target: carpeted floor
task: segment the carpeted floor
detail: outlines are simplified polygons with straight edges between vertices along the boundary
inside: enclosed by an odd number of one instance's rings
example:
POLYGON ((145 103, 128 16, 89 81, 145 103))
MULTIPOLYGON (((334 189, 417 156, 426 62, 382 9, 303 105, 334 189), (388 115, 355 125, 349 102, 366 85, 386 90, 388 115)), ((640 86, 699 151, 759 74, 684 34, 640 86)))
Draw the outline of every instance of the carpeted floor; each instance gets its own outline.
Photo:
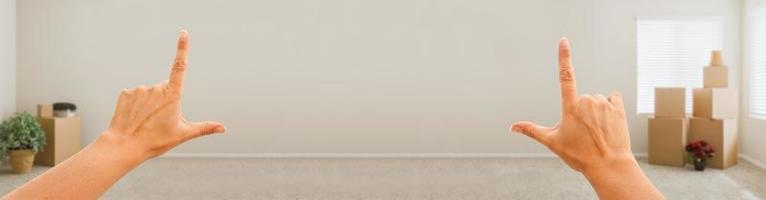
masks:
MULTIPOLYGON (((106 193, 103 199, 347 199, 596 199, 595 194, 581 175, 569 169, 557 159, 549 158, 398 158, 381 158, 359 159, 353 158, 321 159, 317 158, 209 159, 181 158, 162 158, 149 161, 125 177, 106 193)), ((744 161, 737 166, 722 171, 711 169, 699 173, 689 169, 649 165, 641 161, 642 166, 653 181, 669 199, 766 199, 766 171, 744 161)), ((9 166, 0 167, 0 192, 4 194, 47 169, 43 167, 36 167, 32 173, 21 175, 10 174, 9 166)))

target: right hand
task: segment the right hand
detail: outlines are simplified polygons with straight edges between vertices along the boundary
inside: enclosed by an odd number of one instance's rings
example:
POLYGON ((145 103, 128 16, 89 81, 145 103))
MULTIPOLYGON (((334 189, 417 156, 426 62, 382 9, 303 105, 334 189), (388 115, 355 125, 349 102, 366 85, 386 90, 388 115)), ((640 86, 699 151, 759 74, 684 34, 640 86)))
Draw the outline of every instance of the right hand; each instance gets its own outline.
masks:
POLYGON ((541 143, 556 154, 574 170, 587 174, 587 172, 627 162, 636 162, 632 154, 630 144, 630 138, 621 94, 616 92, 608 97, 601 95, 584 95, 578 96, 576 87, 575 76, 571 63, 571 49, 567 38, 562 38, 559 43, 559 75, 563 108, 560 122, 552 127, 541 126, 531 122, 525 121, 517 122, 512 125, 512 131, 522 133, 541 143))

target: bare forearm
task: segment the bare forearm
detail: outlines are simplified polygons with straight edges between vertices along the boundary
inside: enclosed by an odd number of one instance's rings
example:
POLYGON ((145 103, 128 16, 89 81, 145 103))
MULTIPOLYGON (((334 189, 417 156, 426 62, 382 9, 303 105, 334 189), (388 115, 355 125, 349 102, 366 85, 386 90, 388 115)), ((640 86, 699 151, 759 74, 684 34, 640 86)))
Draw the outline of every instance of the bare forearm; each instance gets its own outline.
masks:
POLYGON ((110 134, 103 134, 98 139, 70 158, 39 176, 5 196, 4 199, 96 199, 117 181, 128 172, 142 163, 145 158, 136 149, 130 148, 130 144, 121 143, 120 138, 106 137, 110 134))
POLYGON ((634 159, 630 157, 604 166, 601 168, 592 169, 584 172, 584 174, 598 195, 600 199, 638 199, 645 200, 664 199, 663 195, 658 191, 646 176, 634 159))
POLYGON ((142 86, 124 90, 120 93, 114 115, 107 131, 101 134, 97 140, 69 159, 12 192, 3 198, 10 199, 96 199, 123 176, 146 160, 163 154, 179 144, 198 137, 215 133, 224 133, 226 130, 223 124, 215 121, 189 122, 180 113, 180 104, 183 88, 184 78, 187 67, 188 45, 189 38, 187 31, 181 30, 177 46, 176 57, 173 62, 169 80, 152 86, 142 86))

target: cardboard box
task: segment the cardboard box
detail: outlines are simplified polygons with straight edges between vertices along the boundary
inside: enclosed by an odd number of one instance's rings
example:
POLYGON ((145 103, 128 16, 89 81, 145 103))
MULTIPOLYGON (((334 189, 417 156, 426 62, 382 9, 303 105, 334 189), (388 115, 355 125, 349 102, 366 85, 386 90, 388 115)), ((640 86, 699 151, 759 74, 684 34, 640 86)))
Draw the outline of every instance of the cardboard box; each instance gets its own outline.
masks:
POLYGON ((693 116, 707 118, 722 119, 737 118, 738 108, 738 91, 734 88, 695 88, 693 91, 693 116))
POLYGON ((720 50, 715 50, 711 52, 710 65, 711 66, 723 66, 724 64, 722 56, 722 51, 720 50))
POLYGON ((81 150, 80 131, 80 119, 78 115, 74 117, 61 118, 45 117, 37 117, 46 135, 46 144, 43 151, 36 155, 34 163, 41 165, 53 166, 63 161, 81 150))
POLYGON ((738 152, 737 148, 738 144, 737 125, 736 119, 718 119, 698 118, 690 118, 689 141, 696 141, 703 140, 712 145, 715 151, 715 157, 707 161, 707 166, 720 169, 724 169, 737 164, 737 157, 738 152))
POLYGON ((684 147, 687 142, 687 129, 688 122, 686 118, 649 118, 648 126, 649 146, 648 156, 649 156, 649 164, 665 165, 683 167, 685 162, 685 152, 684 147))
POLYGON ((703 67, 703 87, 708 88, 724 88, 728 87, 728 68, 724 66, 713 66, 709 67, 703 67))
POLYGON ((682 118, 686 117, 686 113, 685 109, 686 103, 685 97, 686 93, 686 88, 682 87, 655 87, 655 107, 654 114, 655 118, 682 118))
POLYGON ((53 105, 51 104, 38 104, 37 107, 37 117, 53 117, 53 105))

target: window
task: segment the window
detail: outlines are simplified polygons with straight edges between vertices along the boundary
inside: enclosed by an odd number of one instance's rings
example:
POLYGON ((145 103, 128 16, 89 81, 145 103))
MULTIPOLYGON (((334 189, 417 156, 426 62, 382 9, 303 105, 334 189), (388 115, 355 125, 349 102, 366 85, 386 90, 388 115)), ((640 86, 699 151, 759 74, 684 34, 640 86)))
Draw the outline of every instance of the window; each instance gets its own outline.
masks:
POLYGON ((766 118, 766 11, 760 11, 751 16, 750 43, 749 41, 751 52, 749 60, 751 68, 750 87, 750 115, 755 118, 766 118))
POLYGON ((690 114, 692 106, 691 88, 702 87, 703 67, 709 64, 710 51, 722 48, 722 21, 720 17, 669 17, 665 18, 653 17, 639 17, 637 21, 637 108, 638 113, 654 113, 654 88, 664 86, 680 86, 687 87, 686 110, 690 114))

